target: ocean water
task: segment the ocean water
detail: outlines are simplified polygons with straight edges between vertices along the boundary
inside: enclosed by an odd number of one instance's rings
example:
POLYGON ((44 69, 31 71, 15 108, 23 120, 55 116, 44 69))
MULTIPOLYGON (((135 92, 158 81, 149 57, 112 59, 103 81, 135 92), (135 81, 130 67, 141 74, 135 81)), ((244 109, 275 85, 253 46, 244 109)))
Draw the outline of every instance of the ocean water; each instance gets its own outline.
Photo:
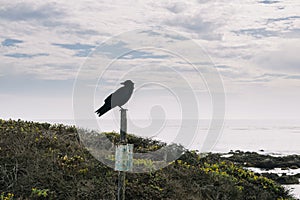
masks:
POLYGON ((213 149, 213 151, 218 152, 227 152, 230 150, 257 151, 264 150, 265 153, 283 155, 296 154, 300 154, 300 120, 233 120, 225 122, 224 129, 222 134, 216 145, 213 149))
MULTIPOLYGON (((279 155, 300 154, 300 120, 292 120, 225 120, 220 132, 215 136, 210 138, 210 152, 228 152, 231 150, 236 150, 262 152, 269 154, 279 155)), ((185 142, 187 148, 195 150, 201 150, 203 145, 207 143, 207 139, 209 134, 209 130, 216 128, 210 126, 210 120, 200 120, 196 123, 194 120, 190 120, 186 123, 179 120, 172 120, 128 120, 127 132, 143 137, 147 137, 164 141, 168 143, 176 143, 188 137, 191 141, 185 142)), ((71 125, 75 125, 81 127, 101 131, 114 131, 119 132, 120 128, 118 119, 114 120, 100 120, 96 121, 86 120, 77 121, 71 120, 38 120, 53 123, 61 123, 71 125)))

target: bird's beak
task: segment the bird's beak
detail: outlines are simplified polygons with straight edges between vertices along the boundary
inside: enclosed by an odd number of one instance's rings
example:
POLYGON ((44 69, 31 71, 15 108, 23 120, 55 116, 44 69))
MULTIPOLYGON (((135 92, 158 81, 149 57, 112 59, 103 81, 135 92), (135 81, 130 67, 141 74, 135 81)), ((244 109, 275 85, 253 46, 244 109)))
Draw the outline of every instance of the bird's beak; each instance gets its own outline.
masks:
POLYGON ((123 82, 119 84, 123 85, 126 84, 124 83, 126 82, 123 82))

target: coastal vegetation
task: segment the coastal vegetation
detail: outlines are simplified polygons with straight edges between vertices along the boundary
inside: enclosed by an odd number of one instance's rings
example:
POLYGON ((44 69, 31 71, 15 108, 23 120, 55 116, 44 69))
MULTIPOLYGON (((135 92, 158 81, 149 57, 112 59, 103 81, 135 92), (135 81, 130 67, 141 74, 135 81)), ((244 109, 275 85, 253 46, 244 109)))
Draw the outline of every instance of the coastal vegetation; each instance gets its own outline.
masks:
MULTIPOLYGON (((118 173, 95 159, 83 145, 80 140, 75 126, 67 126, 60 124, 38 123, 19 120, 0 120, 0 200, 27 199, 116 199, 117 181, 118 173)), ((184 150, 184 154, 175 161, 171 161, 167 167, 145 173, 126 173, 126 198, 134 200, 167 199, 185 199, 196 200, 225 199, 241 200, 268 199, 273 200, 294 199, 285 188, 275 181, 260 174, 247 170, 242 163, 243 159, 224 158, 219 154, 208 154, 204 156, 196 151, 184 150)), ((141 152, 154 151, 166 145, 164 142, 128 135, 128 142, 134 145, 134 152, 141 152)), ((104 135, 113 142, 118 143, 119 134, 113 132, 109 133, 98 133, 104 135)), ((134 160, 137 165, 151 166, 151 160, 134 160)))

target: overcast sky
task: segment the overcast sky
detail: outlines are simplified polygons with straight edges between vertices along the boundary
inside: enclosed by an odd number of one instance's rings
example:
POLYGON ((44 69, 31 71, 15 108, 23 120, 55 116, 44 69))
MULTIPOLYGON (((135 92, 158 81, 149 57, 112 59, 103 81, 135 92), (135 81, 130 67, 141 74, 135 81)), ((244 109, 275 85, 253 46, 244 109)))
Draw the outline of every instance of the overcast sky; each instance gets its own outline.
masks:
MULTIPOLYGON (((74 82, 79 69, 86 61, 86 57, 96 49, 103 42, 114 36, 137 29, 164 28, 175 32, 199 44, 208 55, 221 75, 226 95, 226 119, 300 119, 300 55, 300 2, 296 0, 218 0, 162 1, 153 0, 149 1, 133 0, 121 1, 89 0, 71 1, 29 0, 23 1, 9 0, 0 0, 0 118, 8 118, 32 120, 43 119, 73 119, 72 95, 74 82)), ((125 58, 120 66, 130 60, 134 63, 140 59, 146 60, 153 64, 153 71, 160 72, 159 63, 176 62, 165 55, 159 55, 155 52, 138 52, 125 58)), ((142 113, 150 114, 149 107, 143 107, 149 98, 139 93, 136 99, 141 99, 137 106, 131 105, 132 111, 146 109, 142 113)), ((211 106, 207 105, 207 109, 198 115, 202 118, 209 118, 211 106)), ((147 83, 147 78, 143 84, 143 77, 137 77, 137 87, 147 83)), ((109 93, 105 91, 94 107, 101 105, 103 98, 109 93)), ((112 81, 111 85, 107 84, 107 89, 114 90, 118 83, 112 81)), ((205 88, 198 88, 200 97, 205 88)), ((202 102, 209 102, 205 94, 202 102)), ((120 48, 130 48, 126 43, 120 48)), ((170 82, 176 82, 176 78, 170 78, 170 82)), ((183 73, 185 68, 178 69, 183 73)), ((158 102, 152 102, 154 106, 158 102)))

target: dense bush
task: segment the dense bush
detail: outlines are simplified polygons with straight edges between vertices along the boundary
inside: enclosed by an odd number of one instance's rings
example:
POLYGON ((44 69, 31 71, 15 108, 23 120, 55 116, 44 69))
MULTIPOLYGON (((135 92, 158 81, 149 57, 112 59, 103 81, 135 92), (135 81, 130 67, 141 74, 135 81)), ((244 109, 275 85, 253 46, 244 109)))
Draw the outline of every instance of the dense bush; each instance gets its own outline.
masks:
MULTIPOLYGON (((117 179, 118 173, 94 159, 81 143, 77 134, 76 128, 72 126, 57 125, 11 120, 6 121, 0 119, 0 200, 21 199, 116 199, 117 179)), ((171 199, 193 199, 197 200, 222 199, 261 199, 292 199, 282 187, 269 179, 259 176, 236 165, 229 161, 223 161, 212 154, 202 158, 196 151, 186 151, 186 153, 167 167, 154 172, 141 174, 127 173, 126 178, 126 199, 171 199)), ((153 151, 167 145, 161 142, 129 135, 127 140, 134 145, 134 151, 141 152, 153 151)), ((112 142, 119 142, 118 133, 104 133, 112 142)))

